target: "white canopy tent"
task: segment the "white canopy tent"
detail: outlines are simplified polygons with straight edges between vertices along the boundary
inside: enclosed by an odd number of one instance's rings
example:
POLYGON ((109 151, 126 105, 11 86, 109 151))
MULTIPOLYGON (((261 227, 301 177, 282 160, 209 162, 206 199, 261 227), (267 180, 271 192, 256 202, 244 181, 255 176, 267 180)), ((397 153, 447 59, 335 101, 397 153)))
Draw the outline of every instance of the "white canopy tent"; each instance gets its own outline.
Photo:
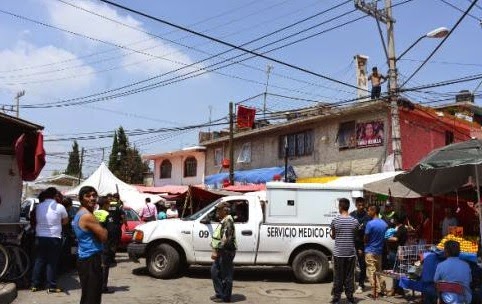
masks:
POLYGON ((145 199, 150 197, 152 204, 160 201, 164 201, 164 199, 157 195, 149 194, 140 192, 134 187, 118 179, 107 167, 104 162, 102 163, 93 174, 76 187, 65 192, 64 195, 77 195, 81 187, 86 186, 92 186, 97 190, 99 195, 105 195, 109 193, 114 193, 119 192, 120 197, 125 205, 139 212, 145 204, 145 199))

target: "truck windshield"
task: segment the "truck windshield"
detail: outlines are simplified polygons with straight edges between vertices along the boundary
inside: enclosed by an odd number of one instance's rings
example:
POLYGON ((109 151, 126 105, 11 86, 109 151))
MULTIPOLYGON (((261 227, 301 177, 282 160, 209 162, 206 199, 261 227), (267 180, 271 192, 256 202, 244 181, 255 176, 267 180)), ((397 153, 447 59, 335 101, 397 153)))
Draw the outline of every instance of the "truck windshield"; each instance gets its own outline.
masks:
POLYGON ((181 219, 183 220, 190 221, 195 220, 202 216, 203 215, 210 209, 221 201, 221 199, 219 199, 217 200, 205 207, 193 214, 187 217, 181 219))

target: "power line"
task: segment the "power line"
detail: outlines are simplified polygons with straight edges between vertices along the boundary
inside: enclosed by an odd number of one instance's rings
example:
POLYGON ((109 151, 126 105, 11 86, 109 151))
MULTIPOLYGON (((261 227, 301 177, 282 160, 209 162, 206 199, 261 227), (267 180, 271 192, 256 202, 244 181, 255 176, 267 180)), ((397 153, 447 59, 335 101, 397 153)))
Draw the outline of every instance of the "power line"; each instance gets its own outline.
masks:
MULTIPOLYGON (((91 57, 120 50, 117 48, 113 48, 104 51, 92 53, 71 59, 44 64, 24 67, 10 70, 4 70, 0 72, 10 72, 31 69, 38 68, 55 65, 57 64, 61 64, 73 61, 77 59, 82 59, 91 57)), ((217 18, 225 16, 240 9, 250 6, 258 1, 255 0, 248 3, 220 13, 214 16, 208 17, 197 22, 190 24, 191 28, 192 27, 199 25, 217 18)), ((154 38, 148 38, 150 39, 145 39, 129 44, 130 46, 148 41, 154 38)), ((176 32, 179 30, 172 30, 161 35, 165 36, 176 32)))
MULTIPOLYGON (((464 10, 463 10, 456 6, 451 3, 444 0, 440 0, 440 1, 453 8, 459 11, 460 12, 464 13, 464 10)), ((468 14, 468 16, 478 21, 479 22, 481 22, 482 20, 479 18, 471 14, 468 14)), ((473 1, 469 0, 467 1, 471 2, 473 1)))
MULTIPOLYGON (((311 75, 315 76, 340 84, 353 88, 358 89, 358 87, 347 83, 342 82, 333 78, 329 77, 319 73, 313 72, 304 68, 270 57, 255 52, 242 47, 210 36, 187 28, 159 18, 150 15, 127 7, 107 0, 100 0, 100 1, 111 5, 124 10, 164 24, 190 33, 201 37, 218 43, 244 52, 279 64, 311 75)), ((351 1, 345 1, 343 4, 350 2, 351 1)))
MULTIPOLYGON (((85 99, 105 94, 123 89, 167 75, 178 71, 182 69, 187 68, 200 62, 207 60, 205 59, 200 61, 159 75, 123 86, 113 89, 93 94, 86 96, 74 98, 52 103, 48 103, 31 105, 25 104, 21 107, 30 108, 43 108, 75 105, 94 102, 114 98, 125 96, 128 93, 132 92, 137 93, 133 90, 105 97, 102 97, 84 102, 85 101, 77 102, 71 102, 73 101, 85 99)), ((327 31, 335 29, 365 17, 364 15, 363 17, 359 18, 353 20, 337 26, 314 34, 276 48, 268 51, 273 51, 292 44, 300 42, 313 37, 327 32, 327 31)), ((217 54, 209 58, 210 59, 225 53, 230 50, 217 54)), ((252 43, 262 38, 258 38, 250 41, 244 44, 252 43)), ((174 77, 163 82, 165 83, 169 81, 180 77, 174 77)), ((225 62, 234 58, 241 56, 239 55, 223 61, 221 62, 225 62)), ((203 69, 198 70, 193 72, 188 73, 188 75, 201 70, 203 69)), ((148 88, 148 86, 140 88, 143 89, 148 88)), ((336 17, 329 20, 330 21, 336 19, 336 17)), ((324 11, 326 12, 334 8, 329 9, 324 11)), ((287 39, 285 37, 279 40, 287 39)), ((217 63, 210 66, 219 64, 219 62, 217 63)), ((321 24, 327 23, 326 21, 321 24)), ((269 34, 263 36, 267 36, 271 34, 269 34)), ((232 63, 238 63, 240 61, 232 63)), ((199 74, 195 76, 203 75, 199 74)), ((346 15, 347 13, 341 14, 346 15)), ((272 44, 276 42, 272 42, 272 44)), ((252 56, 251 58, 256 56, 252 56)), ((250 58, 244 59, 246 60, 250 58)))
MULTIPOLYGON (((451 35, 474 6, 477 2, 479 0, 474 0, 470 6, 468 8, 462 15, 455 24, 449 32, 442 40, 437 46, 422 63, 405 81, 400 87, 402 87, 416 75, 420 70, 430 59, 451 35)), ((105 0, 100 0, 103 1, 105 0)))

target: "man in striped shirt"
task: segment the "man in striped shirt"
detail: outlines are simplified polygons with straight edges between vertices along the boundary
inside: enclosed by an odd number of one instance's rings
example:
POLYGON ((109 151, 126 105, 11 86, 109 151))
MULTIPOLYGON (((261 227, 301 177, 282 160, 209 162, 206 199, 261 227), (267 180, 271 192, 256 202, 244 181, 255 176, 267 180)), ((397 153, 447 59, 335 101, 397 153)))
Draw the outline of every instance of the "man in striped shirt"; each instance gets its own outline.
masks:
POLYGON ((340 215, 333 220, 330 227, 331 228, 330 237, 335 240, 333 256, 334 268, 334 275, 333 298, 331 303, 339 303, 341 295, 344 288, 347 300, 350 304, 354 303, 354 279, 356 258, 355 243, 355 235, 360 226, 357 220, 350 216, 348 212, 350 205, 350 201, 344 197, 339 200, 339 211, 340 215))

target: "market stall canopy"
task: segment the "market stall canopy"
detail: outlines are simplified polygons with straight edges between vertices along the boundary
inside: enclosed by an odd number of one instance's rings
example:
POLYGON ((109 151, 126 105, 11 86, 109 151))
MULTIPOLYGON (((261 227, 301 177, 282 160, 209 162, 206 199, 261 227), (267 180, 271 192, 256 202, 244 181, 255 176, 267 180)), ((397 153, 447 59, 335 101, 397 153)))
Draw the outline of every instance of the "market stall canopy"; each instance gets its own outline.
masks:
POLYGON ((204 189, 200 187, 196 186, 189 186, 186 199, 185 199, 183 207, 182 217, 187 216, 194 213, 208 205, 218 199, 222 197, 235 195, 239 195, 242 193, 231 191, 212 189, 204 189))
POLYGON ((64 193, 66 195, 78 195, 79 190, 84 186, 92 186, 97 190, 99 195, 105 195, 109 193, 115 193, 118 191, 121 198, 125 205, 137 211, 139 211, 144 206, 146 198, 150 198, 152 203, 156 203, 163 200, 160 196, 156 195, 139 192, 134 186, 125 183, 116 177, 107 167, 104 162, 102 163, 95 172, 78 186, 64 193))
POLYGON ((239 192, 245 193, 248 192, 253 192, 266 190, 266 185, 264 184, 248 184, 246 185, 232 185, 222 188, 225 190, 239 192))
MULTIPOLYGON (((267 182, 272 181, 279 177, 283 178, 285 171, 284 167, 272 167, 268 168, 261 168, 249 170, 239 171, 234 171, 234 182, 242 184, 264 184, 267 182)), ((227 172, 220 173, 211 175, 205 177, 204 183, 210 187, 215 188, 221 188, 226 180, 229 180, 229 173, 227 172)), ((288 166, 288 179, 293 180, 297 177, 292 166, 288 166)))
POLYGON ((397 175, 390 177, 377 181, 365 184, 364 189, 371 192, 381 194, 398 198, 418 198, 422 196, 418 193, 412 190, 401 183, 393 180, 397 175))
POLYGON ((468 141, 452 144, 435 150, 430 153, 423 159, 408 173, 398 175, 394 180, 400 182, 409 188, 421 194, 428 195, 440 195, 455 191, 465 185, 470 183, 480 185, 482 173, 482 140, 473 139, 468 141))
POLYGON ((168 185, 155 187, 151 187, 139 185, 135 185, 138 191, 145 193, 160 194, 166 194, 170 195, 175 194, 180 194, 184 193, 188 190, 188 186, 182 185, 168 185))
POLYGON ((392 178, 400 172, 385 172, 383 173, 379 173, 367 175, 347 176, 332 176, 309 178, 301 179, 296 182, 299 183, 317 183, 322 184, 324 189, 325 188, 333 187, 337 188, 349 186, 353 188, 364 189, 364 185, 374 182, 382 180, 389 178, 392 178))

